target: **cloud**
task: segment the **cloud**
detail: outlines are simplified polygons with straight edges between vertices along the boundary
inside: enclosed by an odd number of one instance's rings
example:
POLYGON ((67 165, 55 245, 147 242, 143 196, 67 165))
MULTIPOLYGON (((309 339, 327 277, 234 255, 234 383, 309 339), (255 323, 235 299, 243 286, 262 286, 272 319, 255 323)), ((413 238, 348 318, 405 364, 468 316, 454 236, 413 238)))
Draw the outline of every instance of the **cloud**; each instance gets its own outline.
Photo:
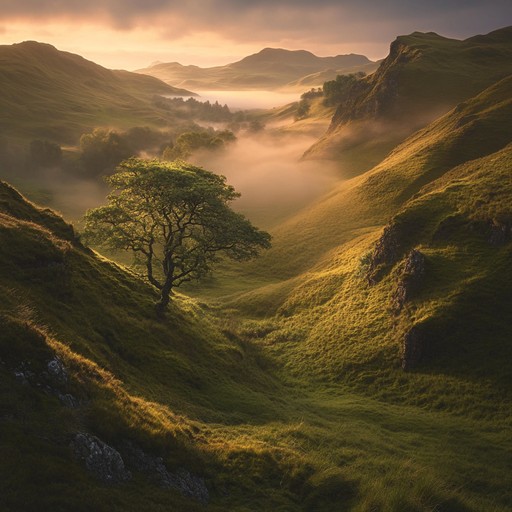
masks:
POLYGON ((426 29, 458 31, 462 33, 479 25, 485 30, 496 28, 512 16, 512 3, 508 0, 432 0, 428 2, 417 0, 362 1, 358 0, 244 0, 92 0, 85 2, 81 0, 2 0, 2 18, 33 19, 56 18, 102 19, 113 27, 128 29, 150 22, 157 28, 170 27, 165 32, 169 38, 176 29, 180 34, 206 30, 222 33, 235 39, 253 40, 271 35, 275 38, 307 38, 321 30, 322 37, 341 38, 382 37, 392 27, 398 29, 420 25, 426 29), (463 16, 469 12, 472 18, 463 16))
MULTIPOLYGON (((69 37, 64 41, 64 34, 81 33, 81 26, 96 25, 98 38, 102 28, 104 36, 116 41, 115 48, 110 44, 102 51, 129 50, 134 54, 132 69, 146 65, 154 59, 168 60, 163 53, 200 56, 185 63, 204 64, 201 55, 223 54, 231 57, 225 63, 235 60, 267 46, 309 50, 320 55, 331 55, 343 53, 362 53, 374 59, 385 57, 392 40, 398 35, 418 31, 433 31, 449 37, 462 38, 491 31, 504 25, 503 20, 512 20, 512 2, 507 0, 386 0, 231 0, 2 0, 2 21, 7 28, 7 33, 1 34, 3 40, 14 42, 14 28, 17 23, 32 27, 24 38, 34 39, 47 24, 55 27, 55 36, 49 41, 60 47, 96 58, 105 65, 112 65, 108 59, 89 50, 94 41, 69 37), (135 64, 137 44, 145 55, 150 52, 150 43, 156 56, 142 63, 140 57, 135 64), (132 37, 134 44, 126 45, 126 36, 132 37)), ((115 65, 130 66, 123 62, 115 65)))

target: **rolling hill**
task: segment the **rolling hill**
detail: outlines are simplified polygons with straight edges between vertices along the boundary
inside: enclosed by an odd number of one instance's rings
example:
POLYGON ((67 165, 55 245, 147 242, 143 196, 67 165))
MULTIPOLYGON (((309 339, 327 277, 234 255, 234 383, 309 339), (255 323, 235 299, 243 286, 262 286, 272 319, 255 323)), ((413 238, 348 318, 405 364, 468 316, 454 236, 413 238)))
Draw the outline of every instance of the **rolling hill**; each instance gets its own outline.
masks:
MULTIPOLYGON (((461 42, 419 33, 399 39, 378 72, 355 85, 359 92, 347 111, 337 110, 340 130, 356 123, 382 123, 366 134, 374 139, 374 159, 395 139, 404 139, 366 173, 360 159, 351 177, 274 229, 273 249, 251 264, 224 266, 207 286, 187 289, 198 298, 177 293, 163 319, 155 314, 156 293, 140 276, 85 247, 74 229, 53 211, 32 204, 7 183, 0 182, 0 444, 1 503, 6 511, 59 510, 126 512, 142 510, 321 512, 333 511, 506 512, 512 508, 511 472, 512 442, 512 325, 512 207, 512 81, 509 58, 509 28, 461 42), (386 140, 387 131, 412 110, 416 94, 423 127, 411 134, 414 122, 386 140), (446 80, 430 98, 424 81, 437 77, 446 80), (427 122, 441 104, 445 114, 427 122)), ((359 149, 372 147, 368 139, 359 149)))
POLYGON ((508 121, 512 115, 512 79, 509 77, 488 88, 480 94, 460 104, 445 115, 411 136, 398 146, 381 162, 371 170, 350 180, 342 181, 339 185, 313 205, 309 205, 274 231, 274 248, 257 263, 267 275, 293 277, 318 263, 329 251, 369 230, 386 223, 406 201, 415 195, 421 188, 461 163, 487 155, 504 147, 512 140, 512 130, 508 121))
POLYGON ((307 158, 340 158, 346 167, 346 175, 353 175, 376 164, 404 138, 452 108, 458 103, 471 97, 497 81, 512 73, 512 26, 485 35, 473 37, 462 41, 446 38, 433 33, 413 33, 407 36, 400 36, 391 44, 389 56, 382 62, 375 73, 357 82, 347 89, 325 136, 306 153, 307 158))
MULTIPOLYGON (((399 369, 397 342, 387 334, 394 325, 387 312, 390 293, 400 281, 399 264, 370 289, 364 285, 370 261, 364 258, 382 232, 377 228, 340 246, 322 266, 302 275, 275 317, 247 320, 232 311, 215 309, 178 294, 164 320, 154 314, 155 292, 130 272, 83 247, 71 227, 51 211, 34 206, 6 183, 0 183, 0 282, 4 299, 0 308, 0 470, 3 486, 2 502, 6 510, 74 509, 79 511, 184 510, 282 511, 383 510, 507 511, 512 500, 507 470, 510 457, 510 381, 502 361, 509 358, 507 321, 497 322, 490 304, 477 315, 492 342, 492 356, 483 360, 477 343, 465 344, 461 352, 451 342, 442 359, 406 373, 399 369), (450 349, 458 356, 456 373, 450 349)), ((427 283, 399 315, 404 327, 422 314, 441 314, 467 322, 467 315, 449 305, 486 300, 497 282, 502 303, 497 317, 508 318, 510 243, 489 244, 485 231, 471 229, 472 216, 456 235, 449 239, 451 224, 433 248, 417 246, 431 235, 429 222, 420 226, 417 239, 411 240, 427 257, 427 283), (443 292, 454 285, 472 293, 465 296, 455 290, 442 302, 443 292), (473 282, 464 274, 475 264, 482 265, 473 282)), ((493 214, 481 205, 493 181, 509 177, 510 153, 509 147, 456 168, 404 206, 393 222, 414 222, 418 215, 428 221, 432 203, 449 218, 455 210, 470 206, 461 186, 467 185, 485 219, 493 214)), ((496 214, 510 192, 507 188, 494 203, 496 214)))
POLYGON ((0 46, 0 108, 2 115, 0 122, 0 133, 5 137, 26 139, 40 137, 60 143, 75 144, 80 135, 98 126, 128 127, 145 125, 160 126, 169 122, 168 114, 153 103, 154 95, 168 95, 189 96, 194 94, 186 90, 174 88, 154 78, 124 71, 114 71, 106 69, 77 55, 60 51, 48 44, 29 41, 17 44, 0 46))
POLYGON ((271 90, 279 88, 289 88, 303 91, 304 87, 322 86, 325 76, 321 72, 326 72, 332 75, 363 71, 372 72, 377 66, 363 55, 340 55, 333 57, 318 57, 307 51, 301 50, 293 51, 281 49, 265 48, 258 53, 249 56, 237 62, 226 65, 209 68, 201 68, 197 66, 184 66, 176 62, 170 63, 159 63, 136 72, 147 74, 156 77, 174 86, 190 88, 194 90, 239 90, 248 89, 271 90))

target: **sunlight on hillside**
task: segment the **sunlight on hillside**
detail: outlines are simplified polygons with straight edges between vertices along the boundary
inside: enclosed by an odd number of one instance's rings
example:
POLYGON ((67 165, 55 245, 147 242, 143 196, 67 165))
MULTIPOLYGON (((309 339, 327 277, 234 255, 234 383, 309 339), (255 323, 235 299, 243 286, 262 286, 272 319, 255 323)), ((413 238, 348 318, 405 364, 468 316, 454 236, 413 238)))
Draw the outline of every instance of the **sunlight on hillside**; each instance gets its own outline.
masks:
POLYGON ((512 27, 497 28, 512 14, 507 4, 493 0, 481 5, 406 4, 396 1, 377 5, 297 2, 272 6, 260 1, 191 3, 149 2, 42 2, 4 5, 0 29, 0 217, 0 511, 39 511, 334 512, 505 512, 511 510, 512 402, 511 345, 512 283, 512 27))

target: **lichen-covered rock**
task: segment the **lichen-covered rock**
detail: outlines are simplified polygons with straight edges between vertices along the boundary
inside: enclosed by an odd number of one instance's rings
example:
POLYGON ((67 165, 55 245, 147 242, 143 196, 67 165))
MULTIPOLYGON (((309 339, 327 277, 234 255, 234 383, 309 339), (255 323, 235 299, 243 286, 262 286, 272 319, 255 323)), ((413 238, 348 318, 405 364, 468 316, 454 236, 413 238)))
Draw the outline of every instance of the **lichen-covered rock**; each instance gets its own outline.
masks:
POLYGON ((47 368, 49 376, 58 383, 63 384, 67 383, 68 377, 67 371, 62 362, 56 355, 54 358, 50 360, 47 364, 47 368))
POLYGON ((202 503, 207 503, 209 500, 209 492, 203 478, 193 474, 185 469, 181 468, 176 471, 169 474, 171 481, 171 485, 179 490, 183 495, 194 499, 202 503))
POLYGON ((149 455, 133 442, 129 441, 123 444, 122 451, 126 463, 132 470, 141 472, 145 474, 157 485, 164 488, 172 488, 177 490, 183 495, 205 504, 209 502, 209 492, 206 486, 204 479, 192 474, 187 469, 179 469, 174 472, 168 471, 161 457, 149 455))
POLYGON ((396 289, 393 295, 393 301, 392 305, 394 310, 398 312, 402 309, 404 305, 417 291, 423 280, 425 273, 425 257, 420 251, 413 249, 406 258, 404 267, 396 289))
POLYGON ((406 371, 414 369, 422 359, 425 351, 425 332, 418 326, 413 326, 405 335, 403 339, 401 350, 402 369, 406 371))
POLYGON ((126 468, 123 460, 119 452, 95 436, 87 433, 77 433, 71 444, 73 450, 76 457, 84 463, 86 468, 91 472, 100 480, 107 483, 120 483, 131 479, 131 474, 126 468))

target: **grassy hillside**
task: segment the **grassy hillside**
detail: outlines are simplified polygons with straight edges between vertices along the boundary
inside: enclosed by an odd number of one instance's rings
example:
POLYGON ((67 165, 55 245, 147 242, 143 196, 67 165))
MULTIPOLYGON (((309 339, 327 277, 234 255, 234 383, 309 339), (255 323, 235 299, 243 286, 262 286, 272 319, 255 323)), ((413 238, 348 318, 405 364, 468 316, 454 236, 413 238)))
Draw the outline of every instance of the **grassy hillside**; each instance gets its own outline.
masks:
POLYGON ((374 64, 363 55, 340 55, 333 57, 318 57, 304 50, 292 51, 281 49, 266 48, 237 62, 226 65, 209 68, 201 68, 197 66, 184 66, 178 63, 160 63, 138 71, 158 78, 175 86, 189 88, 195 90, 235 90, 252 89, 269 90, 285 87, 302 90, 306 87, 322 85, 321 77, 309 85, 305 86, 300 82, 303 78, 309 84, 313 78, 309 75, 335 69, 338 74, 374 69, 374 64))
MULTIPOLYGON (((511 316, 512 196, 512 77, 507 77, 474 95, 402 142, 370 171, 349 180, 275 230, 274 248, 253 264, 223 269, 207 290, 196 287, 197 300, 177 293, 163 319, 155 314, 156 293, 139 276, 83 247, 73 228, 52 211, 33 205, 6 183, 0 182, 0 436, 0 472, 3 506, 6 511, 73 510, 124 511, 274 511, 505 512, 512 508, 511 474, 512 440, 511 316)), ((470 40, 470 45, 503 44, 507 30, 470 40)), ((311 107, 314 120, 322 120, 326 112, 317 97, 311 107)), ((296 123, 296 131, 311 129, 306 118, 296 123)), ((275 111, 275 120, 289 115, 287 108, 275 111)))
MULTIPOLYGON (((432 489, 420 492, 427 502, 416 498, 405 501, 400 489, 395 502, 391 495, 416 472, 402 467, 402 480, 391 475, 387 491, 376 485, 364 499, 347 510, 506 510, 512 506, 512 497, 506 487, 511 474, 508 464, 512 447, 509 442, 512 408, 512 379, 508 362, 512 354, 510 318, 512 311, 512 275, 509 264, 512 253, 512 211, 510 206, 512 161, 512 78, 508 77, 463 103, 401 144, 374 169, 343 184, 318 203, 284 225, 275 233, 274 248, 244 275, 246 288, 252 284, 255 290, 238 294, 232 284, 222 303, 246 317, 245 326, 253 332, 258 344, 281 364, 284 373, 333 393, 332 407, 346 411, 326 382, 349 396, 379 401, 381 408, 366 411, 378 424, 388 406, 395 407, 387 428, 390 457, 400 456, 427 469, 421 481, 432 482, 431 477, 459 487, 449 500, 430 500, 432 489), (426 448, 435 437, 441 442, 433 451, 426 448), (457 460, 457 476, 445 465, 457 460), (400 414, 410 424, 397 424, 395 414, 400 414), (497 466, 486 456, 494 449, 497 466), (499 465, 504 474, 490 476, 499 465), (498 436, 492 440, 483 432, 492 432, 498 436), (421 439, 407 443, 421 431, 421 439), (465 432, 468 420, 474 430, 465 432), (443 433, 448 428, 450 441, 443 433)), ((354 434, 342 419, 338 430, 350 444, 354 434)), ((322 436, 328 451, 334 446, 322 436)))
MULTIPOLYGON (((232 314, 215 320, 205 306, 179 295, 163 322, 153 316, 153 292, 130 273, 83 248, 68 225, 49 211, 36 208, 6 184, 0 184, 0 266, 2 293, 0 344, 0 473, 3 483, 2 503, 5 510, 145 510, 326 511, 338 509, 355 511, 386 510, 506 511, 512 502, 507 476, 511 437, 505 411, 489 411, 488 417, 477 418, 471 409, 457 416, 430 406, 425 411, 406 396, 403 403, 396 404, 364 396, 340 385, 310 384, 310 370, 293 379, 279 364, 280 354, 293 340, 270 323, 238 322, 232 314), (133 478, 123 483, 103 483, 73 455, 77 432, 92 434, 120 452, 127 464, 126 441, 137 444, 144 453, 159 457, 170 472, 184 471, 203 479, 210 494, 208 506, 173 489, 164 489, 139 466, 128 466, 133 478), (66 371, 54 374, 55 361, 66 371)), ((401 378, 417 384, 415 374, 401 378)), ((434 381, 425 375, 423 386, 434 381)))
POLYGON ((510 272, 506 268, 512 242, 509 178, 512 167, 512 133, 509 120, 512 114, 512 78, 508 78, 485 90, 405 141, 372 171, 347 182, 313 206, 285 224, 275 233, 274 248, 253 267, 254 275, 271 283, 231 300, 230 304, 251 315, 277 315, 274 326, 264 340, 292 371, 328 377, 389 400, 426 406, 461 411, 473 410, 475 414, 503 406, 503 414, 510 413, 510 373, 502 363, 510 356, 510 326, 501 320, 510 316, 510 272), (421 368, 419 373, 406 378, 399 366, 421 368), (421 253, 420 269, 409 252, 414 249, 421 253), (495 403, 498 395, 504 403, 495 403), (468 393, 461 392, 467 385, 468 393))
POLYGON ((106 69, 77 55, 59 51, 51 45, 29 41, 18 44, 0 46, 0 85, 2 92, 0 99, 0 108, 2 115, 0 122, 0 132, 3 136, 27 138, 43 137, 59 143, 75 143, 81 134, 99 126, 127 127, 146 124, 160 126, 169 122, 165 110, 157 108, 152 102, 154 95, 193 95, 190 92, 172 87, 154 78, 124 71, 114 71, 106 69))
POLYGON ((447 114, 416 133, 394 149, 383 161, 365 174, 340 183, 334 190, 279 227, 274 233, 274 248, 256 264, 265 275, 278 278, 295 276, 322 260, 329 258, 329 251, 344 243, 385 224, 407 200, 419 191, 421 187, 438 178, 458 164, 486 155, 502 148, 512 140, 512 132, 509 121, 512 114, 512 78, 507 78, 490 87, 477 96, 462 103, 447 114))
POLYGON ((346 91, 345 96, 333 118, 327 134, 308 152, 308 156, 318 158, 341 158, 351 173, 365 170, 379 162, 387 152, 407 136, 461 102, 477 94, 490 85, 512 73, 512 28, 508 27, 483 36, 479 36, 462 41, 446 38, 433 33, 416 33, 399 37, 391 44, 389 56, 382 62, 374 74, 361 80, 346 91))

